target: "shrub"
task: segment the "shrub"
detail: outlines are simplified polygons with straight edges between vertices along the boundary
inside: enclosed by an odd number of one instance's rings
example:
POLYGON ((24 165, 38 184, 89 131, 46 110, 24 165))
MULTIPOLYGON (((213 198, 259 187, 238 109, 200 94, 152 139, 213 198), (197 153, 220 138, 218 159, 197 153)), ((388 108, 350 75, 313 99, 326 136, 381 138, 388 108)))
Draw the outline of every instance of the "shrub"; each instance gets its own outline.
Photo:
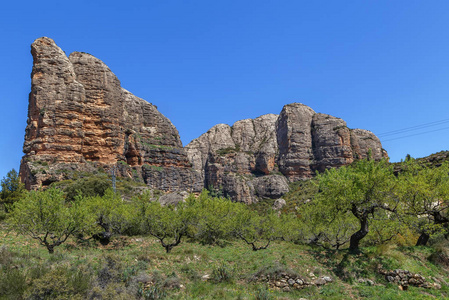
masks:
POLYGON ((179 289, 181 285, 179 277, 177 276, 175 272, 174 272, 164 280, 162 284, 162 287, 166 289, 179 289))
POLYGON ((8 247, 4 245, 3 244, 0 248, 0 268, 3 267, 8 267, 12 262, 12 254, 8 247))
POLYGON ((138 295, 144 299, 147 300, 156 300, 165 298, 167 295, 163 288, 162 288, 159 286, 152 286, 148 288, 144 288, 142 287, 139 291, 138 295))
POLYGON ((200 279, 201 279, 201 277, 197 271, 193 268, 191 267, 193 266, 186 264, 188 265, 183 265, 180 269, 181 272, 185 274, 186 274, 187 278, 192 281, 196 281, 200 279))
POLYGON ((105 174, 101 176, 92 176, 74 181, 74 182, 69 184, 64 190, 67 195, 67 201, 73 201, 78 194, 80 194, 86 197, 103 196, 108 188, 110 188, 112 184, 110 180, 105 174))
POLYGON ((33 280, 31 289, 26 292, 26 298, 33 299, 83 299, 87 294, 90 284, 91 279, 89 275, 80 270, 75 270, 60 266, 50 270, 41 277, 37 279, 33 280))
POLYGON ((23 294, 27 287, 26 276, 22 269, 17 268, 3 268, 0 273, 0 298, 5 299, 21 299, 23 294))
POLYGON ((278 262, 274 262, 276 263, 266 265, 261 267, 257 272, 250 277, 250 281, 257 281, 260 277, 264 276, 272 278, 277 279, 281 278, 282 274, 286 274, 290 276, 291 277, 300 277, 297 273, 288 268, 285 264, 282 264, 278 262))
POLYGON ((211 280, 214 282, 218 283, 223 282, 230 282, 233 280, 234 274, 234 270, 222 262, 221 264, 213 268, 211 276, 211 280))
POLYGON ((255 299, 258 300, 268 300, 272 298, 269 292, 265 286, 258 288, 255 293, 255 299))

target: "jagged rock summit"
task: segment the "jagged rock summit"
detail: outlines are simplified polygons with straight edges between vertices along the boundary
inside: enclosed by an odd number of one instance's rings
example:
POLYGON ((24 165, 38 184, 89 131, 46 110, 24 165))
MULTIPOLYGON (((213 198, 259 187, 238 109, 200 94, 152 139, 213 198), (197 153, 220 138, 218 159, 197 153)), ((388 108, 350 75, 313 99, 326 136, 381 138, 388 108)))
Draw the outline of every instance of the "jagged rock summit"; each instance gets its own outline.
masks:
POLYGON ((150 187, 169 192, 198 192, 205 187, 217 190, 237 201, 251 203, 263 198, 280 199, 288 190, 288 182, 310 178, 317 171, 349 164, 355 159, 367 157, 369 152, 375 160, 387 156, 378 138, 370 131, 358 129, 350 130, 343 120, 326 114, 316 113, 308 106, 298 103, 286 104, 279 115, 269 114, 236 122, 233 126, 218 124, 183 148, 178 132, 171 122, 158 111, 157 107, 135 96, 121 87, 120 81, 102 61, 87 53, 75 52, 68 57, 50 38, 41 37, 32 44, 33 65, 27 124, 23 150, 25 154, 21 161, 20 175, 28 190, 47 186, 53 182, 75 177, 81 173, 108 172, 115 166, 119 176, 145 182, 150 187))
POLYGON ((185 190, 191 192, 199 192, 203 186, 199 172, 193 170, 184 150, 177 130, 170 121, 158 111, 157 107, 135 96, 121 87, 120 82, 112 72, 102 61, 87 53, 75 52, 68 57, 50 38, 43 37, 36 40, 30 48, 33 56, 32 83, 29 99, 28 117, 23 151, 25 155, 21 162, 20 172, 21 178, 28 189, 35 189, 41 186, 47 186, 52 182, 66 179, 72 171, 91 172, 100 169, 107 171, 116 164, 120 175, 142 180, 152 187, 168 191, 185 190))

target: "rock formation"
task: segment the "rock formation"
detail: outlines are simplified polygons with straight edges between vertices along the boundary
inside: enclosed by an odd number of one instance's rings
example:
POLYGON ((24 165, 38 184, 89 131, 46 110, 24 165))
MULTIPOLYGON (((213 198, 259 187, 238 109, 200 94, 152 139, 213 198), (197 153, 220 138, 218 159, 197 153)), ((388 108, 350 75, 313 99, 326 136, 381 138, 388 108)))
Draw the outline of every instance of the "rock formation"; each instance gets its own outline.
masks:
POLYGON ((220 124, 213 127, 206 133, 194 140, 186 146, 187 154, 195 170, 202 173, 206 187, 223 190, 224 194, 238 201, 249 203, 255 202, 262 198, 278 199, 288 191, 288 182, 306 179, 312 177, 316 171, 322 172, 328 168, 338 167, 352 163, 354 159, 365 158, 369 155, 377 160, 387 156, 378 138, 370 131, 358 129, 349 129, 343 120, 326 114, 316 113, 308 106, 298 103, 293 103, 284 106, 279 115, 269 114, 257 118, 238 121, 232 127, 224 124, 220 124))
POLYGON ((74 52, 68 57, 51 39, 45 37, 37 39, 31 46, 33 58, 32 83, 24 147, 25 155, 22 160, 20 170, 21 179, 29 190, 48 185, 52 182, 70 178, 74 172, 87 172, 108 171, 114 166, 118 166, 118 174, 143 181, 152 187, 168 191, 185 190, 199 192, 203 186, 199 172, 193 170, 184 150, 177 130, 169 120, 158 111, 157 107, 135 96, 121 87, 119 80, 103 62, 89 54, 78 52, 74 52))
MULTIPOLYGON (((171 122, 158 111, 157 107, 135 96, 121 87, 120 81, 102 61, 87 53, 75 52, 68 57, 51 39, 45 37, 37 39, 32 45, 33 65, 27 125, 23 150, 25 154, 21 162, 20 175, 28 190, 47 186, 53 182, 76 177, 88 173, 117 171, 117 175, 144 182, 150 187, 169 192, 198 192, 205 187, 221 191, 235 201, 252 203, 264 198, 279 199, 289 190, 288 183, 312 177, 316 172, 349 164, 355 159, 371 156, 376 160, 386 156, 378 138, 371 132, 359 129, 350 130, 343 120, 326 114, 316 113, 308 106, 298 103, 286 104, 279 115, 269 114, 236 122, 233 126, 218 124, 183 148, 178 132, 171 122)), ((177 197, 167 198, 168 203, 180 198, 181 193, 177 197)))

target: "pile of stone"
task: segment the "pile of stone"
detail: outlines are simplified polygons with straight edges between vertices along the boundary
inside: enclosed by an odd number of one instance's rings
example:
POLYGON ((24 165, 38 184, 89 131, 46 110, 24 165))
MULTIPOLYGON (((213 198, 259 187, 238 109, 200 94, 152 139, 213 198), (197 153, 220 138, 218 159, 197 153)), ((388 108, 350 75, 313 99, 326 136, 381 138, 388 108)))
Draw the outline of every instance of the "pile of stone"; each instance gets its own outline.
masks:
POLYGON ((441 289, 441 285, 437 283, 431 283, 426 280, 423 276, 417 273, 413 273, 407 270, 396 269, 391 271, 384 270, 379 268, 379 273, 385 276, 385 278, 388 282, 397 284, 401 290, 407 290, 408 286, 412 286, 426 288, 432 288, 441 289))
POLYGON ((286 273, 281 273, 274 276, 266 275, 260 275, 257 281, 263 282, 267 282, 271 288, 276 289, 282 290, 287 292, 293 289, 300 289, 305 288, 311 286, 322 286, 333 281, 333 279, 329 276, 324 276, 318 277, 312 276, 312 280, 308 280, 299 276, 286 273))

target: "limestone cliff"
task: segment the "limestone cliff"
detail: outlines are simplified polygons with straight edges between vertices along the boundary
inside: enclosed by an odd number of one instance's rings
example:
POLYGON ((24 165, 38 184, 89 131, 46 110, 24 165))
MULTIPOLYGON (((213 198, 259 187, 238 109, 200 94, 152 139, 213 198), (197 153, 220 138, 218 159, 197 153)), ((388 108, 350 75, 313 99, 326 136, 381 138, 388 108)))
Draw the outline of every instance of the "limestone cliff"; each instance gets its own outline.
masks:
POLYGON ((186 146, 187 154, 195 170, 202 173, 206 187, 223 190, 224 194, 238 201, 249 203, 257 201, 261 198, 279 198, 288 191, 288 182, 310 178, 318 171, 322 172, 327 169, 346 165, 359 158, 365 158, 370 155, 377 160, 387 156, 378 138, 372 133, 366 130, 356 129, 352 130, 348 128, 343 120, 329 115, 317 113, 307 106, 299 103, 293 103, 284 106, 279 115, 270 114, 253 119, 248 119, 236 122, 232 127, 224 124, 220 124, 213 127, 206 133, 194 140, 186 146))
POLYGON ((203 188, 201 173, 193 170, 184 150, 177 130, 169 120, 159 112, 155 106, 135 96, 121 87, 119 80, 103 62, 89 54, 74 51, 68 58, 52 39, 44 37, 36 40, 31 46, 33 58, 32 83, 29 99, 28 119, 23 150, 25 154, 21 162, 20 175, 27 188, 32 189, 48 185, 52 182, 69 178, 74 171, 89 172, 107 171, 117 165, 119 174, 143 181, 152 187, 168 191, 184 190, 197 192, 203 188))

